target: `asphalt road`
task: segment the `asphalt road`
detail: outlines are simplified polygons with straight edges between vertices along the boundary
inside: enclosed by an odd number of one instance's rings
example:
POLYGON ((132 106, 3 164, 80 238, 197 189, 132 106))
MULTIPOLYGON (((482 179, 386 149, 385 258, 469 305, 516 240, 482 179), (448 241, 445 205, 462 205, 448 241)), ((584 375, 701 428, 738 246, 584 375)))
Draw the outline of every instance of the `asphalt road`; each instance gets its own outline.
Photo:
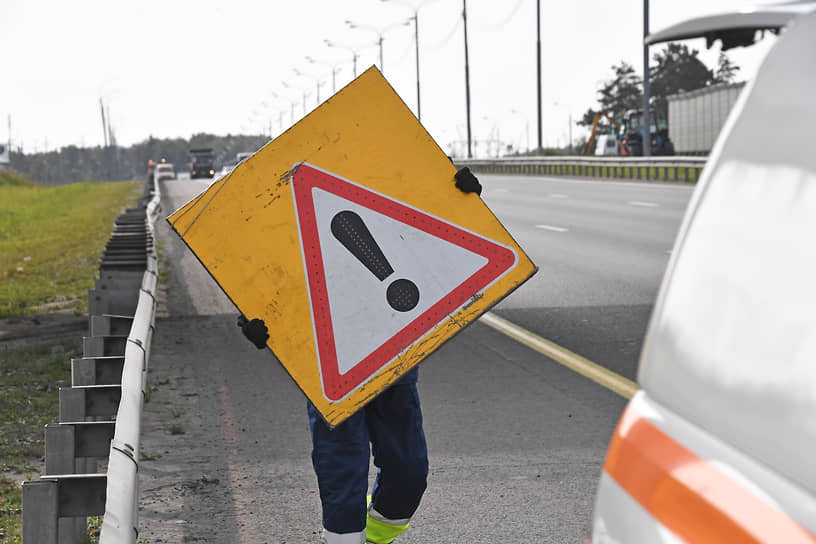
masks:
POLYGON ((620 182, 514 176, 493 176, 483 175, 484 200, 538 266, 540 271, 526 284, 495 308, 497 314, 632 380, 636 378, 636 365, 643 336, 682 217, 692 192, 690 185, 620 182))
MULTIPOLYGON (((140 535, 152 542, 316 542, 320 527, 319 500, 309 458, 310 447, 304 397, 268 351, 257 351, 244 340, 234 323, 237 311, 164 222, 157 231, 171 274, 162 296, 151 355, 151 400, 146 404, 142 441, 140 535)), ((449 542, 582 542, 588 535, 594 492, 608 441, 626 401, 622 398, 477 321, 422 363, 420 387, 431 466, 428 490, 409 531, 398 541, 406 543, 449 542)), ((541 269, 534 278, 494 308, 493 312, 627 377, 634 378, 637 357, 662 274, 691 189, 687 187, 484 175, 482 197, 541 269)), ((199 179, 163 183, 164 216, 207 186, 199 179)))

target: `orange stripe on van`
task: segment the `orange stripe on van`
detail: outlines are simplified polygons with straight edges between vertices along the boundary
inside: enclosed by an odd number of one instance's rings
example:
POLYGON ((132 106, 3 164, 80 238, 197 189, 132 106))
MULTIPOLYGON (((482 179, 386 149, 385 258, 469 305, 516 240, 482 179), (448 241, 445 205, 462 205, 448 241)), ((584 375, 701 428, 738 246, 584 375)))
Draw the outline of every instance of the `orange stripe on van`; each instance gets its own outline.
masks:
POLYGON ((717 544, 725 542, 775 542, 816 544, 816 537, 780 510, 765 502, 712 465, 694 454, 628 406, 616 429, 606 457, 604 469, 616 482, 659 522, 686 542, 705 544, 717 544))

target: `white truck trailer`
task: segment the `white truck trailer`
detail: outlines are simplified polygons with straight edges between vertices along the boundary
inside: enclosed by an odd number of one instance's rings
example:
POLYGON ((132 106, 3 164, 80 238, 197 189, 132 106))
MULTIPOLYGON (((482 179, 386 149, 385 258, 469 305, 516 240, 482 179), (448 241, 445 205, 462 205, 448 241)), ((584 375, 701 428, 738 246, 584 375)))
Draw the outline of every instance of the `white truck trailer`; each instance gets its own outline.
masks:
POLYGON ((668 96, 668 120, 669 136, 674 145, 676 155, 708 155, 722 127, 745 84, 744 82, 730 84, 721 84, 668 96))

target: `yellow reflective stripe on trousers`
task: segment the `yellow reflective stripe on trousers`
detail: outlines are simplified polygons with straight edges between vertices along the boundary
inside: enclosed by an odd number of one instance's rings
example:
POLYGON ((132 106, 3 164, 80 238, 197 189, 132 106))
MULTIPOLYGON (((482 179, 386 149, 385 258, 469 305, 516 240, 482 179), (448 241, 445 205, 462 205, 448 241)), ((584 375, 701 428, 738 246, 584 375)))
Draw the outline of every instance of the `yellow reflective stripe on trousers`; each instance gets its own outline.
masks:
MULTIPOLYGON (((388 523, 372 517, 372 508, 367 515, 366 532, 366 541, 373 544, 389 544, 398 536, 408 529, 409 523, 398 525, 388 523)), ((374 510, 374 514, 378 517, 383 517, 378 513, 374 510)))

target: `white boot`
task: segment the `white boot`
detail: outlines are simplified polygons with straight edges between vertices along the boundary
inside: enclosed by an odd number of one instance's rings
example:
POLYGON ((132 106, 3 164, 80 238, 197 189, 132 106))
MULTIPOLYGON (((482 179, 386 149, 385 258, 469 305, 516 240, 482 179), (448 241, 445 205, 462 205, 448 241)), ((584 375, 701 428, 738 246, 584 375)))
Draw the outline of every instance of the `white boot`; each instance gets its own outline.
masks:
POLYGON ((324 528, 319 542, 322 544, 365 544, 365 530, 360 532, 350 533, 345 533, 341 534, 332 532, 324 528))

